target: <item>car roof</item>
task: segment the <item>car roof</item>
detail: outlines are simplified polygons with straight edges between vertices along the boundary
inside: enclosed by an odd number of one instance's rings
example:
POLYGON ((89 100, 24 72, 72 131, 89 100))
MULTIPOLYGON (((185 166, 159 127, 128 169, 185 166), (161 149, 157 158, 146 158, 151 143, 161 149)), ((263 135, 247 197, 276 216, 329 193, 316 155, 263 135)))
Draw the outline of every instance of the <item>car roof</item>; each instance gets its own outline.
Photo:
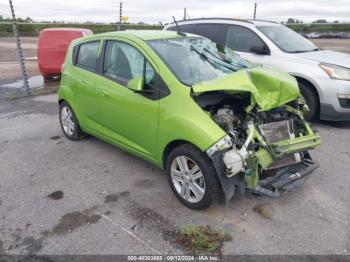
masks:
POLYGON ((86 28, 68 28, 64 27, 60 28, 54 27, 56 28, 47 28, 40 30, 44 32, 51 31, 69 31, 80 32, 84 32, 88 31, 91 32, 91 30, 86 28))
MULTIPOLYGON (((250 19, 243 19, 223 18, 218 18, 212 17, 210 18, 198 18, 182 20, 177 21, 177 23, 182 25, 187 23, 191 23, 195 24, 196 22, 201 23, 219 23, 230 24, 241 23, 239 24, 245 23, 249 24, 252 26, 276 26, 280 25, 279 23, 272 21, 261 20, 255 19, 256 20, 250 19)), ((166 25, 169 26, 171 25, 173 26, 176 24, 173 22, 166 25)))
MULTIPOLYGON (((135 37, 139 38, 143 40, 154 40, 168 38, 174 38, 183 37, 182 35, 176 34, 178 33, 173 31, 153 30, 127 30, 123 31, 119 31, 109 32, 98 34, 96 34, 88 38, 103 37, 116 37, 120 36, 125 37, 135 37)), ((192 34, 185 34, 189 36, 192 34)))
POLYGON ((259 20, 248 20, 251 21, 254 25, 259 26, 279 26, 282 24, 275 22, 271 21, 259 20))

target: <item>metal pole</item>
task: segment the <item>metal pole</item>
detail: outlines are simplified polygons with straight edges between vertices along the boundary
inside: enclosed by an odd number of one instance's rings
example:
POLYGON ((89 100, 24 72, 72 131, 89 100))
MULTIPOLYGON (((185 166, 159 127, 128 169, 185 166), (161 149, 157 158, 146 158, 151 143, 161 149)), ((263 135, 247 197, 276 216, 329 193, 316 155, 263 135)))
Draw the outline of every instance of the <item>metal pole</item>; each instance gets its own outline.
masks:
POLYGON ((117 22, 117 31, 120 31, 121 29, 122 15, 122 2, 120 2, 119 9, 119 22, 117 22))
POLYGON ((23 85, 25 93, 28 95, 30 94, 29 84, 28 82, 28 78, 25 65, 22 48, 21 49, 21 44, 17 28, 16 19, 12 2, 12 0, 9 0, 10 7, 12 15, 13 22, 12 23, 13 27, 13 31, 16 43, 18 56, 19 61, 22 75, 23 85))
POLYGON ((254 12, 253 19, 256 20, 256 12, 257 6, 257 2, 255 2, 254 7, 254 12))
POLYGON ((186 12, 187 14, 186 8, 184 8, 184 13, 183 20, 186 20, 187 18, 186 12))

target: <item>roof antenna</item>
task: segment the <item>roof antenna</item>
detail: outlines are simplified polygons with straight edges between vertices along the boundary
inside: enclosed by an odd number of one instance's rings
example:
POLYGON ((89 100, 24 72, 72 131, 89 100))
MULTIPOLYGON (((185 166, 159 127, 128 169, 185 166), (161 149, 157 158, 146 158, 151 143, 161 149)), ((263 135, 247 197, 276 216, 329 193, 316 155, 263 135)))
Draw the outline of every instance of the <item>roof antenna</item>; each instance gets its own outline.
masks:
POLYGON ((181 35, 182 36, 186 36, 186 34, 180 31, 180 29, 174 16, 173 15, 173 19, 175 23, 177 30, 177 34, 181 35))

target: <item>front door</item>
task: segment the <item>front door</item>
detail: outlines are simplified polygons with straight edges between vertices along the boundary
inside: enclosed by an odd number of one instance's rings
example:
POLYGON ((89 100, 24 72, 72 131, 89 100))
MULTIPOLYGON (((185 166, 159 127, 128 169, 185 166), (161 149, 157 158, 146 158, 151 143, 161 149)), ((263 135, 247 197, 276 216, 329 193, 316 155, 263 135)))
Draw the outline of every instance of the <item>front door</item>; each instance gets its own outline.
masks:
POLYGON ((237 52, 245 59, 254 63, 261 64, 270 64, 270 54, 258 54, 252 50, 256 48, 261 49, 266 49, 267 52, 269 52, 268 46, 266 44, 256 33, 249 29, 245 27, 236 25, 230 25, 227 31, 226 37, 226 41, 225 45, 230 48, 237 52))
POLYGON ((148 88, 151 92, 156 76, 156 72, 140 51, 132 45, 122 42, 110 40, 105 42, 104 57, 101 75, 101 80, 96 86, 99 93, 100 101, 99 105, 101 112, 101 120, 103 125, 107 130, 113 140, 133 151, 151 159, 157 154, 158 143, 158 131, 159 99, 154 99, 146 93, 135 92, 127 87, 128 82, 133 79, 143 77, 144 79, 144 88, 148 88))

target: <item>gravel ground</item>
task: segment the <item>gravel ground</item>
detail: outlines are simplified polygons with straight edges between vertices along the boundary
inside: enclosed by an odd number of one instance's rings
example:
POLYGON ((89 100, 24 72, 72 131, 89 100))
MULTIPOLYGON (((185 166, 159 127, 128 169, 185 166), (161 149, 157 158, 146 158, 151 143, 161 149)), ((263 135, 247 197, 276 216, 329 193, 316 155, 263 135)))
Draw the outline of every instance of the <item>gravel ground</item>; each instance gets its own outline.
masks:
POLYGON ((69 141, 63 137, 58 121, 56 95, 48 95, 0 102, 0 179, 0 254, 185 254, 184 250, 175 245, 172 240, 173 233, 180 225, 206 225, 229 232, 233 240, 224 244, 223 254, 350 254, 349 199, 350 140, 349 136, 350 122, 333 123, 325 122, 315 123, 323 138, 323 145, 311 153, 321 166, 310 178, 304 186, 295 192, 286 194, 277 199, 258 197, 249 194, 235 197, 225 209, 224 204, 217 204, 204 211, 190 210, 179 203, 171 191, 163 172, 150 164, 115 147, 92 137, 76 142, 69 141), (264 212, 256 212, 263 205, 264 212))

